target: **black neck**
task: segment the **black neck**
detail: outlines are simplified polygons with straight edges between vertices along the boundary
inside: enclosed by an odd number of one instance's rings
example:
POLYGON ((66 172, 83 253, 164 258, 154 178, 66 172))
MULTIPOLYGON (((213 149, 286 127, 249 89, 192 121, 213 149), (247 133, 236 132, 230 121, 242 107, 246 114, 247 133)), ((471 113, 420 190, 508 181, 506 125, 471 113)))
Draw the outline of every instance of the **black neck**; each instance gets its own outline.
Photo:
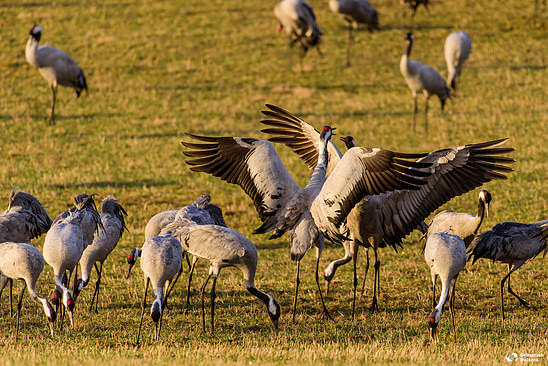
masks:
POLYGON ((269 300, 270 298, 264 293, 258 290, 257 288, 253 287, 248 287, 247 289, 250 293, 258 298, 268 307, 269 305, 269 300))
POLYGON ((406 53, 407 56, 410 57, 411 49, 412 49, 413 41, 414 40, 410 39, 407 41, 409 42, 407 46, 406 53))
POLYGON ((475 230, 475 233, 477 233, 484 219, 485 215, 485 207, 486 203, 482 200, 480 198, 478 206, 478 215, 477 215, 480 219, 478 225, 475 230))

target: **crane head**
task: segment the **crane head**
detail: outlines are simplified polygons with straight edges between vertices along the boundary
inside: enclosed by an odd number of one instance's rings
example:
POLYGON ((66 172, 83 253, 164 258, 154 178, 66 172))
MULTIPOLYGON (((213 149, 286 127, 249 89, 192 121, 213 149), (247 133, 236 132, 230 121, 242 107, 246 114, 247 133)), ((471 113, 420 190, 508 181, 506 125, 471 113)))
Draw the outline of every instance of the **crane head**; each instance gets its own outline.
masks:
POLYGON ((41 37, 42 31, 41 27, 35 24, 31 28, 29 32, 30 36, 36 40, 37 41, 39 41, 41 37))
POLYGON ((414 36, 412 32, 408 32, 404 38, 404 40, 411 41, 415 40, 414 39, 414 36))
POLYGON ((436 339, 437 327, 441 317, 441 311, 435 308, 430 315, 428 319, 428 324, 430 328, 430 331, 431 339, 434 340, 436 339))
POLYGON ((333 128, 329 126, 324 126, 321 131, 320 135, 320 139, 324 139, 326 141, 330 139, 333 134, 333 131, 337 128, 333 128))
POLYGON ((356 143, 353 137, 351 136, 344 136, 339 138, 341 139, 339 140, 343 141, 347 149, 349 149, 356 146, 356 143))
POLYGON ((281 312, 280 307, 273 297, 269 296, 268 309, 268 314, 272 321, 274 330, 277 335, 278 333, 278 321, 281 314, 281 312))
POLYGON ((491 194, 486 190, 482 190, 481 192, 480 190, 479 197, 480 203, 483 203, 485 206, 486 211, 486 215, 488 216, 489 208, 490 203, 492 198, 491 199, 491 194))
POLYGON ((126 276, 126 279, 129 278, 131 271, 132 268, 136 262, 137 258, 139 258, 141 254, 141 252, 140 248, 136 247, 137 248, 133 248, 130 253, 127 257, 128 268, 126 276))

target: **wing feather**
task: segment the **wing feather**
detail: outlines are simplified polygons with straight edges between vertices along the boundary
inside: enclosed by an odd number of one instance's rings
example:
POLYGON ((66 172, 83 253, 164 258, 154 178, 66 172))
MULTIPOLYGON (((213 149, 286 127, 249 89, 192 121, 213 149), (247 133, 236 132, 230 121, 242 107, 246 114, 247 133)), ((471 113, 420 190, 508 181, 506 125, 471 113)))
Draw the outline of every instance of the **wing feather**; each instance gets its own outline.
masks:
POLYGON ((271 143, 264 140, 233 137, 207 137, 187 133, 186 135, 198 142, 182 141, 182 145, 188 149, 182 152, 191 159, 185 161, 192 171, 207 173, 233 184, 238 184, 252 200, 263 225, 255 231, 259 233, 263 233, 273 230, 283 214, 288 202, 300 189, 289 174, 276 153, 271 143))

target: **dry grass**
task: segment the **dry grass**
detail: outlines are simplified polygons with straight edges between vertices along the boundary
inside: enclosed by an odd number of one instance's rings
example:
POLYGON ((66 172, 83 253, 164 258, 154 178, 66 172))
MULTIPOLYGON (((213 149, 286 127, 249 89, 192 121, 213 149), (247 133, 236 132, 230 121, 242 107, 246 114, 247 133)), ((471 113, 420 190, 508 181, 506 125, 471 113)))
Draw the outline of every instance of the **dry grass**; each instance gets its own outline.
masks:
MULTIPOLYGON (((313 51, 305 58, 305 73, 293 72, 297 59, 296 49, 288 50, 286 37, 276 36, 273 3, 229 1, 172 1, 28 2, 1 2, 0 122, 3 132, 0 196, 7 197, 14 186, 37 195, 53 217, 67 208, 75 194, 84 192, 115 196, 129 212, 129 230, 105 265, 104 288, 99 315, 91 315, 86 308, 92 294, 94 279, 80 297, 75 316, 76 328, 49 338, 42 312, 26 297, 19 341, 15 342, 9 331, 15 321, 9 318, 5 294, 0 303, 0 358, 3 364, 73 364, 194 363, 198 364, 293 363, 500 364, 507 353, 547 353, 548 293, 546 260, 537 258, 512 276, 514 289, 535 306, 535 310, 518 307, 515 299, 507 298, 508 321, 500 322, 498 287, 506 267, 484 262, 466 268, 459 278, 455 342, 445 314, 441 321, 438 344, 429 344, 426 320, 429 310, 429 278, 417 234, 410 235, 400 253, 384 250, 381 254, 381 313, 371 315, 367 310, 373 285, 370 277, 354 323, 350 320, 351 266, 340 268, 327 303, 337 322, 320 321, 318 299, 313 281, 314 255, 308 254, 302 262, 302 288, 296 324, 290 322, 294 268, 288 257, 287 238, 271 241, 250 232, 260 224, 251 203, 240 190, 205 175, 191 173, 184 164, 179 143, 185 130, 207 134, 261 137, 258 123, 264 103, 276 104, 294 112, 317 127, 325 123, 336 126, 341 135, 352 134, 361 144, 416 152, 504 137, 516 148, 514 171, 507 181, 487 184, 494 200, 485 228, 501 221, 533 222, 548 217, 546 132, 548 127, 547 48, 546 9, 535 13, 533 2, 513 0, 501 4, 487 1, 434 2, 429 14, 420 9, 415 20, 416 43, 411 57, 446 73, 442 52, 444 40, 451 30, 464 29, 473 36, 473 50, 462 76, 458 96, 449 102, 446 113, 441 114, 436 100, 431 100, 429 133, 410 131, 412 99, 398 68, 409 20, 402 17, 398 0, 371 1, 380 12, 381 32, 358 32, 352 68, 344 68, 346 32, 342 22, 329 11, 327 1, 312 1, 325 34, 322 59, 313 51), (241 277, 236 270, 224 270, 218 284, 217 335, 200 334, 198 296, 194 296, 191 314, 183 316, 183 286, 177 285, 160 344, 152 343, 150 318, 144 323, 144 346, 134 349, 143 286, 139 269, 128 282, 123 277, 128 249, 141 244, 145 223, 156 212, 184 206, 206 191, 225 211, 227 224, 250 237, 259 249, 258 287, 274 295, 282 307, 281 333, 274 338, 263 306, 243 291, 241 277), (24 60, 24 45, 33 22, 43 26, 42 43, 57 46, 72 55, 87 73, 90 95, 75 100, 72 90, 59 90, 56 127, 46 126, 51 97, 44 81, 24 60)), ((280 155, 300 185, 307 181, 309 172, 287 149, 280 147, 280 155)), ((460 211, 475 212, 477 191, 451 201, 447 206, 460 211)), ((52 286, 52 271, 48 266, 39 280, 39 293, 47 294, 52 286)), ((330 243, 324 252, 322 267, 342 254, 342 249, 330 243)), ((207 270, 202 262, 195 286, 207 270)), ((41 250, 43 238, 35 243, 41 250)))

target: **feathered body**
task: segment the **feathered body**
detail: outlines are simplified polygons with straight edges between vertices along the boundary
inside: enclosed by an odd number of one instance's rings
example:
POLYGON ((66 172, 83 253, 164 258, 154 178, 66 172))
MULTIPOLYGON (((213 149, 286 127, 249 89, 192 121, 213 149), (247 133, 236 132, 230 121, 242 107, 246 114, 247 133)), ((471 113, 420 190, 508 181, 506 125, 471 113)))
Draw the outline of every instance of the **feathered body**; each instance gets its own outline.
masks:
POLYGON ((26 46, 25 56, 28 63, 37 68, 52 90, 53 96, 53 101, 50 122, 54 124, 54 111, 56 96, 56 92, 58 85, 72 87, 75 91, 78 98, 83 90, 87 90, 87 82, 83 71, 73 59, 66 53, 54 47, 46 45, 39 47, 39 42, 41 38, 42 30, 38 25, 34 25, 30 31, 30 36, 26 46))
POLYGON ((329 6, 332 11, 343 16, 346 21, 356 30, 359 24, 366 24, 370 30, 379 28, 378 15, 377 11, 373 7, 368 0, 329 0, 329 6))
POLYGON ((5 242, 10 241, 20 243, 28 243, 32 239, 37 238, 48 231, 52 223, 50 216, 37 198, 31 194, 14 189, 10 195, 8 208, 4 212, 0 213, 0 242, 5 242))
POLYGON ((175 218, 179 210, 169 210, 163 211, 158 213, 151 218, 147 223, 145 230, 145 239, 148 239, 150 237, 159 235, 163 228, 175 220, 175 218))
MULTIPOLYGON (((38 296, 36 292, 36 282, 44 267, 44 259, 39 250, 29 244, 24 243, 4 242, 0 244, 0 273, 3 278, 7 278, 11 281, 20 279, 24 282, 17 309, 17 333, 19 328, 19 317, 22 304, 21 301, 26 287, 32 299, 41 306, 47 318, 51 333, 53 337, 53 323, 56 318, 56 313, 53 308, 47 300, 38 296)), ((0 289, 0 296, 3 289, 3 285, 0 289)))
POLYGON ((484 258, 508 264, 509 269, 508 273, 501 281, 501 308, 502 318, 505 319, 503 292, 505 282, 508 281, 508 292, 514 296, 519 300, 521 305, 529 307, 529 304, 515 293, 511 288, 510 283, 510 275, 524 264, 530 259, 534 258, 539 254, 544 251, 544 255, 548 249, 548 219, 531 224, 527 224, 514 222, 505 222, 495 225, 491 229, 476 236, 468 250, 469 252, 469 260, 472 259, 474 264, 479 258, 484 258))
POLYGON ((435 338, 436 328, 440 320, 443 308, 449 296, 449 292, 452 287, 451 304, 450 302, 451 315, 453 315, 455 284, 458 276, 466 264, 466 249, 464 241, 456 235, 444 233, 434 233, 427 238, 424 253, 424 257, 427 264, 430 268, 434 295, 435 297, 435 289, 436 277, 439 276, 442 284, 441 294, 438 303, 430 314, 428 322, 431 329, 431 337, 435 338))
MULTIPOLYGON (((98 278, 96 283, 96 287, 90 307, 90 310, 97 295, 97 298, 102 275, 102 267, 104 262, 117 245, 123 233, 127 229, 124 216, 127 216, 127 213, 117 200, 111 197, 107 197, 103 200, 100 218, 103 229, 96 232, 92 244, 86 247, 80 260, 80 264, 82 271, 82 278, 78 280, 78 287, 74 294, 75 300, 79 293, 89 282, 92 269, 95 266, 98 278), (99 261, 99 267, 96 266, 99 261)), ((97 310, 97 302, 96 304, 96 312, 97 310)))
POLYGON ((456 78, 461 72, 462 67, 464 63, 470 56, 472 45, 472 40, 469 34, 463 31, 451 33, 446 39, 444 47, 444 53, 448 71, 448 77, 447 79, 450 84, 452 89, 456 90, 456 78))

